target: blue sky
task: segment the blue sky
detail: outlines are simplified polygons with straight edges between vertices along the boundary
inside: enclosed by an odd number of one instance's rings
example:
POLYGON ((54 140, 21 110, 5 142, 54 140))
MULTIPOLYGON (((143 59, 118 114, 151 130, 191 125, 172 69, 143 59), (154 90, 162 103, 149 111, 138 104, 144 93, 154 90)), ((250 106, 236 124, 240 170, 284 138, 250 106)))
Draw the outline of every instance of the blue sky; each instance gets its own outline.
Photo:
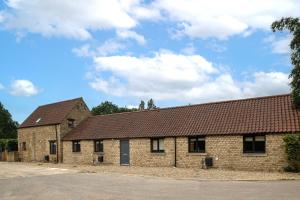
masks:
POLYGON ((260 96, 289 93, 288 74, 291 68, 289 58, 289 47, 290 35, 286 33, 271 33, 269 24, 283 16, 298 16, 300 8, 300 2, 295 0, 260 0, 246 1, 231 0, 225 1, 161 0, 154 1, 131 0, 110 1, 94 0, 63 1, 41 0, 32 1, 20 0, 0 1, 0 100, 12 114, 14 119, 21 122, 39 105, 82 96, 90 108, 108 99, 121 106, 137 106, 141 99, 146 100, 153 98, 158 106, 163 107, 260 96))

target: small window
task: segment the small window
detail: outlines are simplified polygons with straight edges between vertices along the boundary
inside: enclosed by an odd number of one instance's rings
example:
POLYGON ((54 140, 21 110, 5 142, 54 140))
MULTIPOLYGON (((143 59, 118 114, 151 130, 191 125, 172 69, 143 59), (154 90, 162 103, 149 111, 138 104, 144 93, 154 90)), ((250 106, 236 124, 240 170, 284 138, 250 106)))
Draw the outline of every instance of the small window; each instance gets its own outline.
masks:
POLYGON ((205 136, 198 136, 194 137, 189 137, 188 141, 189 145, 189 152, 192 153, 205 153, 205 136))
POLYGON ((151 152, 162 152, 160 153, 164 152, 164 138, 154 138, 152 139, 151 140, 151 152))
POLYGON ((22 150, 25 151, 26 151, 26 142, 23 142, 22 145, 22 150))
POLYGON ((94 143, 94 152, 103 152, 103 140, 95 140, 94 143))
POLYGON ((73 140, 72 145, 73 152, 80 152, 81 151, 80 142, 81 141, 74 141, 73 140))
POLYGON ((243 139, 243 152, 246 153, 265 153, 265 136, 244 136, 243 139))
POLYGON ((75 126, 75 120, 73 119, 68 119, 68 127, 70 128, 74 128, 75 126))
POLYGON ((56 154, 57 144, 56 146, 56 141, 49 141, 50 150, 50 154, 56 154))

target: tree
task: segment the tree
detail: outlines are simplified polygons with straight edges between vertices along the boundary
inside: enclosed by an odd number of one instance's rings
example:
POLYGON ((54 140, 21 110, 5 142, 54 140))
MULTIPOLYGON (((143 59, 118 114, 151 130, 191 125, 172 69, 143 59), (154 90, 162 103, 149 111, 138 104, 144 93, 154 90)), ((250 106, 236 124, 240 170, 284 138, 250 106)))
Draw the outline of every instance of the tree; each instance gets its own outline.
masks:
POLYGON ((128 112, 136 111, 138 109, 133 108, 119 107, 111 102, 107 101, 103 102, 99 105, 95 107, 93 107, 91 111, 93 115, 102 115, 115 113, 128 112))
POLYGON ((112 102, 106 101, 104 102, 103 102, 99 105, 95 107, 93 107, 91 111, 93 115, 101 115, 108 114, 117 113, 119 109, 117 105, 113 104, 112 102))
POLYGON ((292 96, 295 106, 300 107, 300 25, 299 18, 293 18, 289 17, 287 18, 282 18, 281 20, 273 22, 271 26, 273 32, 287 30, 293 35, 290 45, 291 51, 292 49, 291 56, 291 61, 293 66, 294 66, 289 76, 292 79, 290 84, 292 89, 292 96))
POLYGON ((148 110, 153 109, 157 108, 156 107, 152 98, 147 102, 147 108, 148 110))
POLYGON ((144 110, 145 108, 145 103, 142 99, 139 105, 139 110, 144 110))
POLYGON ((6 110, 1 102, 0 103, 0 139, 17 138, 17 130, 18 124, 17 122, 12 120, 12 117, 8 110, 6 110))

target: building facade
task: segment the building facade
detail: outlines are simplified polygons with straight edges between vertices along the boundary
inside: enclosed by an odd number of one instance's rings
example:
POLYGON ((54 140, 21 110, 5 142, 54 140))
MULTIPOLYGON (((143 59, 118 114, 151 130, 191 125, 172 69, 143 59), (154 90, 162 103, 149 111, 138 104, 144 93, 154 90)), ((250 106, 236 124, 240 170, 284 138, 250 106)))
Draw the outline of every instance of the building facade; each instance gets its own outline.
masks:
POLYGON ((63 161, 63 149, 62 138, 73 128, 77 125, 84 119, 90 116, 90 112, 88 108, 82 98, 75 99, 46 105, 38 107, 21 125, 18 130, 18 136, 19 156, 22 161, 43 161, 48 160, 54 162, 63 161))
MULTIPOLYGON (((293 106, 290 95, 273 96, 220 102, 168 108, 97 116, 90 116, 89 112, 79 111, 78 116, 84 115, 79 119, 75 117, 78 124, 72 129, 62 129, 62 124, 55 125, 59 127, 59 131, 65 130, 61 135, 61 161, 65 163, 84 164, 99 164, 153 167, 172 167, 201 168, 209 166, 224 169, 272 171, 277 170, 282 170, 287 163, 284 147, 283 138, 286 134, 298 134, 300 130, 300 111, 293 106)), ((43 137, 45 141, 51 141, 53 135, 43 134, 48 131, 52 133, 55 129, 54 125, 35 126, 36 132, 27 128, 19 130, 19 144, 21 148, 24 137, 31 137, 25 141, 40 141, 43 137)), ((25 157, 43 159, 44 155, 49 155, 49 142, 42 142, 43 145, 35 145, 23 159, 26 162, 34 159, 25 159, 25 157)))

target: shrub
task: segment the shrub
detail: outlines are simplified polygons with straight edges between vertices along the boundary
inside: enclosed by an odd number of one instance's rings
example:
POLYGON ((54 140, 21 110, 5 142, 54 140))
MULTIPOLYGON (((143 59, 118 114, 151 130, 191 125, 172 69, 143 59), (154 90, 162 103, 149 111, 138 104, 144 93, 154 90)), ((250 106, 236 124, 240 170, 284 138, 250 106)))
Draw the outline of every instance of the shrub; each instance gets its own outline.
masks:
POLYGON ((288 162, 288 166, 284 168, 285 171, 294 172, 300 172, 300 135, 292 134, 294 135, 287 135, 283 138, 285 145, 285 151, 287 156, 288 162))
POLYGON ((18 141, 15 139, 0 139, 0 152, 2 152, 6 150, 9 151, 18 151, 18 141))

